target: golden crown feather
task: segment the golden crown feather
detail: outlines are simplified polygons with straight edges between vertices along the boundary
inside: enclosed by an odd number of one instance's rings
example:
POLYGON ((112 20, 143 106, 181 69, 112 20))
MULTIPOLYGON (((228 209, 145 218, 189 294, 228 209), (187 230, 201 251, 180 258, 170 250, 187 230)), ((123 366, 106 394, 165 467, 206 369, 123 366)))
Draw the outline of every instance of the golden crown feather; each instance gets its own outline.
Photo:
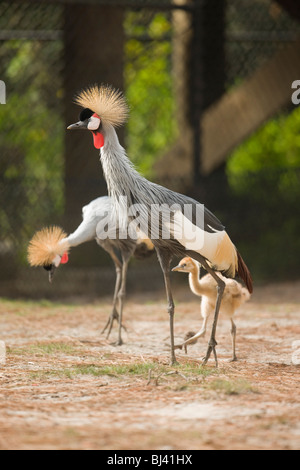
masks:
POLYGON ((129 112, 129 108, 125 98, 122 92, 108 85, 94 85, 88 87, 77 94, 74 100, 75 103, 83 108, 88 108, 95 112, 100 118, 104 125, 109 124, 115 127, 119 127, 123 125, 128 118, 129 112))
POLYGON ((28 248, 28 261, 31 266, 34 267, 52 265, 54 258, 58 255, 62 257, 65 253, 69 251, 69 245, 67 241, 62 243, 62 242, 68 235, 59 227, 54 226, 52 227, 44 228, 36 233, 30 242, 28 248))

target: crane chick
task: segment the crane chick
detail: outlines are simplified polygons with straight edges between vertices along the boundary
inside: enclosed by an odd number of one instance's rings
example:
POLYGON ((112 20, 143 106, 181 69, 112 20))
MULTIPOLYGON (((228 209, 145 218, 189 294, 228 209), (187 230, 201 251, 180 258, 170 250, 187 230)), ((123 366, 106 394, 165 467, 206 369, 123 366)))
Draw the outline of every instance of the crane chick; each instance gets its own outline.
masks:
MULTIPOLYGON (((201 314, 203 319, 203 323, 200 331, 197 334, 189 332, 185 337, 185 341, 181 344, 176 346, 177 349, 181 349, 184 347, 187 353, 187 345, 196 343, 199 338, 204 336, 206 332, 207 323, 210 316, 215 310, 217 295, 217 284, 213 277, 209 274, 200 279, 200 267, 199 263, 188 257, 182 259, 177 267, 171 271, 189 273, 189 284, 192 291, 195 295, 202 297, 201 306, 201 314)), ((231 322, 232 348, 233 348, 232 362, 237 360, 236 351, 236 326, 233 320, 233 317, 237 309, 244 303, 250 299, 250 292, 235 280, 226 278, 219 273, 219 275, 225 283, 225 289, 220 309, 220 313, 229 318, 231 322)))

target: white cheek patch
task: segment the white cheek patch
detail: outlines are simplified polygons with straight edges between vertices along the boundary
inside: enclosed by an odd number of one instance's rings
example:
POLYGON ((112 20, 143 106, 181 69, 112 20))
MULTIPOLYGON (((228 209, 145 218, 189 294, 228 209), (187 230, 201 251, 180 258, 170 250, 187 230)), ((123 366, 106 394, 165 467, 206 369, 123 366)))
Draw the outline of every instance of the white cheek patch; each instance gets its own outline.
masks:
POLYGON ((97 130, 99 127, 101 122, 99 118, 94 116, 92 116, 89 120, 87 128, 92 131, 97 130))
POLYGON ((61 257, 58 255, 53 259, 53 263, 56 268, 58 268, 61 262, 61 257))

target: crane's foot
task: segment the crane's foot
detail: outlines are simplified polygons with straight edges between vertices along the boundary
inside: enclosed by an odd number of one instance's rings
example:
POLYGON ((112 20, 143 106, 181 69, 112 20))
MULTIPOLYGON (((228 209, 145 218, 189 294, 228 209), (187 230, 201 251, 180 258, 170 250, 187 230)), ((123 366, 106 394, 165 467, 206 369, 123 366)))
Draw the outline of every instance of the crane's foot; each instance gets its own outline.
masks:
POLYGON ((108 329, 107 339, 108 339, 112 329, 114 321, 117 320, 115 321, 119 322, 119 315, 117 311, 115 310, 114 310, 109 317, 106 324, 101 333, 102 334, 104 334, 108 329))
MULTIPOLYGON (((106 337, 107 341, 109 339, 113 326, 115 320, 119 325, 120 319, 118 312, 115 310, 114 310, 109 317, 107 322, 104 328, 101 333, 102 334, 103 334, 107 331, 106 330, 108 331, 106 337)), ((122 323, 122 326, 121 327, 125 330, 123 331, 127 332, 127 328, 122 323)))
POLYGON ((176 359, 175 357, 175 359, 171 359, 169 365, 171 366, 175 366, 179 365, 179 363, 176 359))
POLYGON ((112 343, 113 346, 122 346, 124 343, 122 339, 123 338, 119 338, 116 342, 112 343))
POLYGON ((170 366, 174 366, 180 364, 177 361, 176 357, 175 352, 174 350, 171 351, 170 366))
POLYGON ((215 339, 214 338, 210 338, 212 339, 209 341, 207 352, 206 355, 203 360, 202 365, 206 365, 208 361, 210 358, 212 352, 213 352, 215 360, 216 366, 217 369, 218 367, 218 360, 216 350, 217 343, 215 339))
POLYGON ((235 354, 232 358, 232 359, 229 360, 230 363, 237 362, 238 360, 237 356, 235 354))

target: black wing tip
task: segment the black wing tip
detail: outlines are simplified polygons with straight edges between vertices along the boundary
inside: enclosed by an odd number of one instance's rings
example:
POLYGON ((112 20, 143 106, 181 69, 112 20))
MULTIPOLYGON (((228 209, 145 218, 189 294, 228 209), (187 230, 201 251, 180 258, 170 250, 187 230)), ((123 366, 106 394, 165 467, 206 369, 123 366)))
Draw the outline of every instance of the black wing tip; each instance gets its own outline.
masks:
POLYGON ((238 268, 237 272, 239 276, 244 282, 250 294, 252 294, 254 289, 253 288, 253 280, 250 272, 242 257, 238 251, 237 250, 238 262, 238 268))

